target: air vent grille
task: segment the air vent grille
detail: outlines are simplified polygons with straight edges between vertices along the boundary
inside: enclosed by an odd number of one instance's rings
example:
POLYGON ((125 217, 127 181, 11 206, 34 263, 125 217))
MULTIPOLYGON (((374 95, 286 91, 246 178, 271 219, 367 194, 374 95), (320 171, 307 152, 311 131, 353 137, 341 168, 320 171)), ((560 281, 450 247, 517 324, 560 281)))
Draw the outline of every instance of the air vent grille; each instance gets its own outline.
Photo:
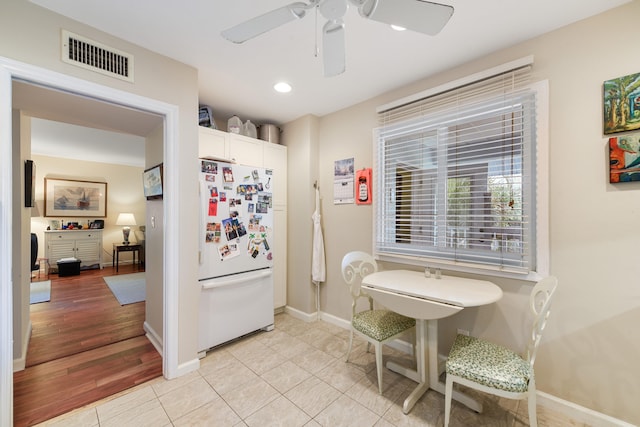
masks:
POLYGON ((126 53, 64 30, 62 32, 62 60, 67 63, 127 81, 133 82, 133 55, 126 53))

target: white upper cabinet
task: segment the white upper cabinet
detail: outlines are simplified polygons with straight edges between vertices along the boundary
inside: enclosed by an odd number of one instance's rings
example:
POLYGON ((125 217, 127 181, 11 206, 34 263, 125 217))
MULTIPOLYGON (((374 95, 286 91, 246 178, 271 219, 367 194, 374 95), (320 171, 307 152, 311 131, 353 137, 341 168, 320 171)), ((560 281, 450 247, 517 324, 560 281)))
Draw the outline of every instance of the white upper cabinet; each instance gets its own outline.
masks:
POLYGON ((264 163, 263 152, 264 141, 236 134, 228 134, 228 158, 229 158, 239 164, 247 165, 251 166, 270 167, 264 163))
POLYGON ((227 146, 228 142, 225 133, 205 127, 199 127, 199 157, 207 157, 219 159, 228 159, 228 151, 227 146))

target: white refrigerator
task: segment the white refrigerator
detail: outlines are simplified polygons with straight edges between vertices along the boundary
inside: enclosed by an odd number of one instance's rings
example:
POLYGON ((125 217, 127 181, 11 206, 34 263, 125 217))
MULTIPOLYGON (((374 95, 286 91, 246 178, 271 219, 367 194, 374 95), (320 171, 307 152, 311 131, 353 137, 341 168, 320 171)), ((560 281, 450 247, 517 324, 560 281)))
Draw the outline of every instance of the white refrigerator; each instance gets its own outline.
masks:
POLYGON ((199 244, 199 284, 201 289, 199 313, 199 352, 202 358, 208 349, 257 330, 272 330, 274 321, 273 300, 273 228, 274 223, 272 170, 199 158, 200 221, 199 244))

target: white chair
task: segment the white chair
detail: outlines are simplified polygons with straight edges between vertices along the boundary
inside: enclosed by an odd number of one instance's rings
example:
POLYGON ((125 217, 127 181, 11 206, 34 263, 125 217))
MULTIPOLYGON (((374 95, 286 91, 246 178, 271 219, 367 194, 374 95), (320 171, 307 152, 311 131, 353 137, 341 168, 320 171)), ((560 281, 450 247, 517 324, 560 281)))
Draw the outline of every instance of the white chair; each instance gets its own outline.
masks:
POLYGON ((347 363, 352 348, 354 332, 367 341, 367 352, 371 343, 375 348, 376 363, 379 391, 382 395, 382 345, 398 337, 406 331, 415 326, 415 319, 409 318, 388 310, 379 309, 373 310, 373 299, 361 289, 362 278, 377 271, 377 264, 374 258, 365 252, 355 251, 346 254, 342 261, 342 274, 345 281, 349 286, 352 299, 351 332, 348 352, 346 358, 347 363), (369 309, 357 312, 357 303, 360 298, 366 298, 369 302, 369 309))
POLYGON ((552 298, 557 287, 557 278, 548 277, 535 284, 530 296, 530 307, 534 320, 525 355, 521 356, 507 348, 484 340, 459 334, 454 342, 446 363, 445 416, 444 426, 448 427, 450 417, 453 382, 484 392, 511 399, 528 399, 529 426, 537 427, 534 369, 534 365, 537 349, 550 312, 552 298))

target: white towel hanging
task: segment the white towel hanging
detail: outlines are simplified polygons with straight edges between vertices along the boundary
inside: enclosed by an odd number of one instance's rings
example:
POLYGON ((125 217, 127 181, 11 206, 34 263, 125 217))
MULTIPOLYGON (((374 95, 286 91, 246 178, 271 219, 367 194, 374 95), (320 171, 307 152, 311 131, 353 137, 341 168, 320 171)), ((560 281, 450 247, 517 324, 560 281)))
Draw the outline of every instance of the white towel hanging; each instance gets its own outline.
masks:
POLYGON ((312 216, 312 218, 314 225, 313 244, 312 263, 312 281, 317 284, 326 280, 326 269, 324 245, 321 223, 320 206, 320 193, 317 186, 315 190, 316 194, 316 204, 315 211, 312 216))

